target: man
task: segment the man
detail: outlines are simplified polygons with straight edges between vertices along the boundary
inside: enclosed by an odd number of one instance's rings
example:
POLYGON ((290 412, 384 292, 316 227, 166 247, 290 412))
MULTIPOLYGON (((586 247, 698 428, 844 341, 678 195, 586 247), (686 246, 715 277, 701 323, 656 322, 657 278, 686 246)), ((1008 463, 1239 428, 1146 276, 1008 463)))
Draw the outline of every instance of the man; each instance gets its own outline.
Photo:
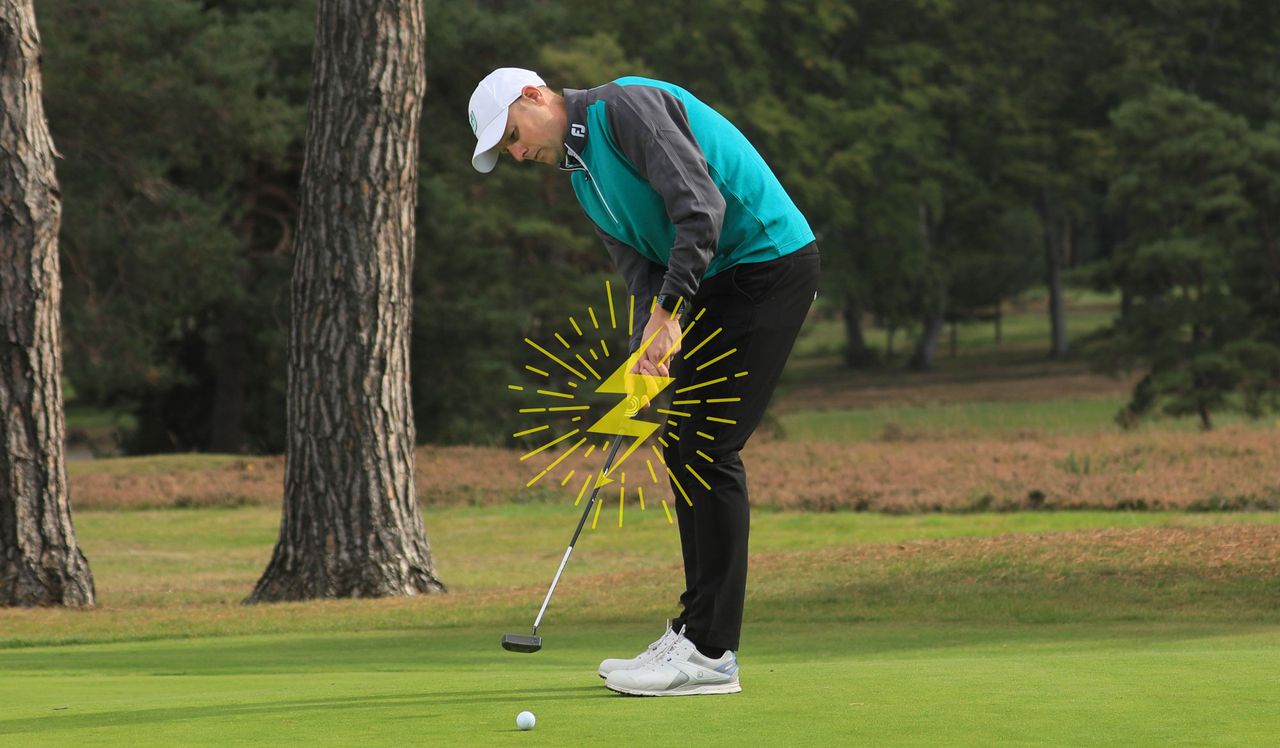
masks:
POLYGON ((552 91, 535 72, 501 67, 479 83, 469 103, 469 121, 478 139, 472 165, 483 174, 492 170, 501 154, 558 166, 570 174, 573 190, 627 283, 641 321, 631 340, 631 353, 650 340, 633 371, 640 375, 675 377, 670 389, 694 388, 681 397, 683 417, 663 455, 668 467, 683 480, 673 481, 685 573, 682 611, 660 638, 634 659, 605 659, 598 672, 611 690, 632 695, 686 695, 740 692, 737 660, 747 573, 749 511, 746 478, 739 452, 759 423, 816 292, 820 260, 811 228, 756 150, 728 120, 677 85, 629 76, 590 90, 552 91), (681 321, 700 313, 699 330, 718 332, 716 350, 733 352, 715 365, 705 351, 679 358, 681 321))

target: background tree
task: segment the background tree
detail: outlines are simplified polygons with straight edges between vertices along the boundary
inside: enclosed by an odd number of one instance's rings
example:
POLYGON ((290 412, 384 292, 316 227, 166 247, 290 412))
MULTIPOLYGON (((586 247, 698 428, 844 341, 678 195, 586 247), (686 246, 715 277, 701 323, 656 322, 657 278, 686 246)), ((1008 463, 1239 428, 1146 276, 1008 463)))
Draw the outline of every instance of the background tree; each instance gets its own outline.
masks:
POLYGON ((281 532, 271 562, 247 602, 333 597, 407 595, 445 591, 435 572, 414 488, 414 433, 409 382, 409 348, 418 164, 418 137, 425 83, 425 20, 421 0, 319 0, 316 17, 316 36, 292 290, 289 356, 289 426, 285 494, 281 532))
POLYGON ((89 565, 78 545, 72 521, 64 461, 60 313, 61 286, 57 241, 61 204, 53 163, 55 153, 44 115, 40 66, 40 42, 31 0, 0 0, 0 415, 0 604, 92 606, 96 599, 89 565))
POLYGON ((68 372, 83 403, 130 412, 136 425, 123 444, 128 451, 148 453, 199 449, 227 452, 283 452, 290 233, 297 216, 297 182, 301 163, 313 15, 310 2, 287 0, 43 0, 50 127, 65 157, 60 173, 67 205, 61 237, 67 301, 65 318, 68 372))
POLYGON ((1094 360, 1106 370, 1148 369, 1119 419, 1127 425, 1158 408, 1171 415, 1194 415, 1209 430, 1213 412, 1239 408, 1255 415, 1274 407, 1280 386, 1280 347, 1277 338, 1280 281, 1274 235, 1277 187, 1274 175, 1264 176, 1280 151, 1274 128, 1253 132, 1246 121, 1192 95, 1160 87, 1146 97, 1124 104, 1114 115, 1119 176, 1111 187, 1111 203, 1125 218, 1126 236, 1111 266, 1112 276, 1133 298, 1131 310, 1093 343, 1094 360))

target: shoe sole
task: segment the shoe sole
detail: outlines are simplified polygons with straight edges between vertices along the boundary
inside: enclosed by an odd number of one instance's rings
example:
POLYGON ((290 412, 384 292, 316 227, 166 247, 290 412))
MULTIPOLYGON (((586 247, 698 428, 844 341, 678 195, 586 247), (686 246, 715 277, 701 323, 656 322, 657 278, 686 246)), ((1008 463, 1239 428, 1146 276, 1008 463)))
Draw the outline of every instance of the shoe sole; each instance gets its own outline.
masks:
POLYGON ((658 691, 647 691, 606 684, 606 688, 622 695, 648 697, 707 695, 721 695, 739 693, 742 689, 740 683, 733 683, 705 685, 687 689, 682 689, 658 691))

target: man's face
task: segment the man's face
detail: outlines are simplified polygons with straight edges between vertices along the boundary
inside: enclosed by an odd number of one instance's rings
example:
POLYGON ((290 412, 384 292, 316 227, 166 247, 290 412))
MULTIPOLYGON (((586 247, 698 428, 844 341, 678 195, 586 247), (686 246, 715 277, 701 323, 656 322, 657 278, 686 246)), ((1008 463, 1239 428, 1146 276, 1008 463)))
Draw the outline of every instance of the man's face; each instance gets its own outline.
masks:
POLYGON ((561 107, 557 107, 555 101, 539 88, 527 85, 519 99, 508 108, 507 128, 500 145, 518 161, 531 160, 554 165, 558 164, 563 160, 565 151, 563 143, 567 122, 561 107))

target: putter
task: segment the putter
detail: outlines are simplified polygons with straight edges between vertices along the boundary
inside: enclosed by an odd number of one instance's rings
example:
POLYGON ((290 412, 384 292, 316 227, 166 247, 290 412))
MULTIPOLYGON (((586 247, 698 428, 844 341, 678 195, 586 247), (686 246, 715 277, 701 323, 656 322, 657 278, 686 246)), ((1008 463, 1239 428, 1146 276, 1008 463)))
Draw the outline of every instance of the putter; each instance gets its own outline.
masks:
MULTIPOLYGON (((542 646, 542 639, 537 633, 543 617, 550 601, 588 516, 596 500, 601 486, 597 485, 593 490, 553 580, 535 620, 530 635, 504 634, 502 638, 502 648, 513 652, 532 653, 540 650, 542 646)), ((624 436, 620 434, 615 437, 601 475, 606 476, 610 473, 615 456, 624 436)))

